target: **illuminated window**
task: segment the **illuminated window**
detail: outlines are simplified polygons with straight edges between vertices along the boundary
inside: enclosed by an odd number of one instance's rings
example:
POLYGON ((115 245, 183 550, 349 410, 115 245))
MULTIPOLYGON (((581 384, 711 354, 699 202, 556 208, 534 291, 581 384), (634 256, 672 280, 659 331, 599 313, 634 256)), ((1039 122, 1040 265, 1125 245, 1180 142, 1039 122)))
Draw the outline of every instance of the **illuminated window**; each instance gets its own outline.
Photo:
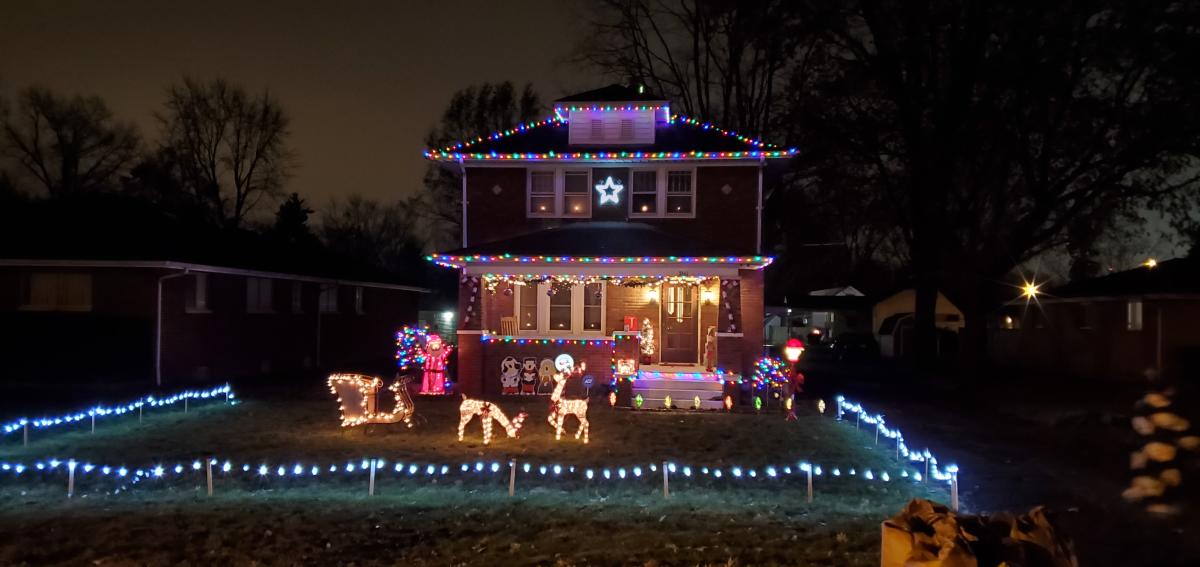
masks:
POLYGON ((246 279, 247 285, 247 313, 271 313, 273 310, 273 304, 272 300, 273 290, 272 280, 265 278, 259 278, 249 277, 246 279))
POLYGON ((549 330, 552 332, 570 332, 572 329, 572 292, 571 288, 558 287, 552 290, 549 296, 549 330))
POLYGON ((631 216, 657 216, 658 210, 658 193, 657 182, 658 174, 657 170, 635 170, 631 172, 630 207, 631 216))
POLYGON ((583 330, 588 331, 600 331, 602 326, 603 304, 603 284, 599 283, 585 284, 583 291, 583 330))
POLYGON ((555 171, 531 171, 529 177, 529 216, 533 217, 548 216, 557 216, 555 184, 555 171))
POLYGON ((516 286, 514 306, 520 332, 524 334, 547 335, 551 336, 600 333, 604 330, 604 283, 568 286, 554 286, 552 294, 550 283, 528 283, 516 286))
POLYGON ((538 284, 527 284, 525 285, 516 286, 519 291, 518 296, 518 305, 517 307, 520 330, 525 331, 536 331, 538 327, 538 284))
POLYGON ((338 310, 338 286, 335 284, 322 284, 319 299, 319 311, 322 313, 336 313, 338 310))
POLYGON ((69 311, 84 312, 92 310, 92 276, 86 273, 54 273, 36 272, 27 275, 24 281, 25 291, 20 309, 34 311, 69 311))
POLYGON ((669 171, 667 175, 666 200, 666 212, 667 216, 674 215, 689 216, 693 214, 694 191, 693 176, 690 170, 684 171, 669 171))
POLYGON ((591 176, 588 170, 583 171, 564 171, 564 178, 563 191, 564 207, 563 216, 572 217, 591 217, 591 176))
POLYGON ((1127 330, 1134 331, 1140 331, 1143 327, 1143 304, 1141 300, 1129 300, 1127 303, 1127 330))

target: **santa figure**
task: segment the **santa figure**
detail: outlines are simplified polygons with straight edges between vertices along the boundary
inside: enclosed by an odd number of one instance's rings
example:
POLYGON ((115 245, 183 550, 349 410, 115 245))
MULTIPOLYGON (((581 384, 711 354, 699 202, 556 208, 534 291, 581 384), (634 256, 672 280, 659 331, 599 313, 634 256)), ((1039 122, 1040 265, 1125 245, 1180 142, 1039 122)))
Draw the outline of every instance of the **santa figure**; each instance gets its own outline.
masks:
POLYGON ((445 382, 446 366, 448 358, 453 349, 453 346, 445 344, 438 334, 428 334, 426 340, 423 379, 421 393, 426 394, 440 395, 445 393, 445 382))

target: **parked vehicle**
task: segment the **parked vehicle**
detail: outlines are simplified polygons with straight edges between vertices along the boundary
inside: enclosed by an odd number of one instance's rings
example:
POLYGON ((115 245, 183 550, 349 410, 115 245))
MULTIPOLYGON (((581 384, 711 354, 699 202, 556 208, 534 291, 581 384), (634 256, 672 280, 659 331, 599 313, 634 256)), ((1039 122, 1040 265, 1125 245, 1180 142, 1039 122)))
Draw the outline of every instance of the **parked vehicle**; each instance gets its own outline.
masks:
POLYGON ((852 332, 839 334, 832 342, 830 348, 833 360, 837 361, 854 360, 871 360, 877 358, 879 354, 879 347, 873 336, 868 333, 856 333, 852 332))

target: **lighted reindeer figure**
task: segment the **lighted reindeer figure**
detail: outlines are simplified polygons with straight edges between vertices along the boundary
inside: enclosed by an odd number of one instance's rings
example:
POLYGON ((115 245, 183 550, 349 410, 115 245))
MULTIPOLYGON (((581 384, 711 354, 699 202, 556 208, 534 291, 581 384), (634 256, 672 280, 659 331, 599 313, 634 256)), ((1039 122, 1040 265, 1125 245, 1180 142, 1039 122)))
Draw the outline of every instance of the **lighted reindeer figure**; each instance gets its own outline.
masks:
POLYGON ((567 379, 571 374, 583 372, 586 366, 583 362, 577 369, 573 369, 573 361, 568 357, 564 360, 561 355, 555 364, 560 371, 554 374, 555 388, 551 396, 551 409, 548 421, 556 429, 556 440, 560 440, 563 430, 564 419, 568 415, 575 415, 580 424, 575 436, 576 440, 581 438, 585 444, 589 442, 589 423, 587 419, 588 399, 562 399, 567 379))
POLYGON ((460 420, 458 428, 458 439, 462 442, 467 424, 476 416, 480 416, 483 432, 483 441, 485 445, 489 444, 492 437, 493 420, 498 421, 510 437, 517 437, 528 413, 520 412, 510 421, 497 405, 483 400, 469 399, 464 394, 460 409, 460 420))

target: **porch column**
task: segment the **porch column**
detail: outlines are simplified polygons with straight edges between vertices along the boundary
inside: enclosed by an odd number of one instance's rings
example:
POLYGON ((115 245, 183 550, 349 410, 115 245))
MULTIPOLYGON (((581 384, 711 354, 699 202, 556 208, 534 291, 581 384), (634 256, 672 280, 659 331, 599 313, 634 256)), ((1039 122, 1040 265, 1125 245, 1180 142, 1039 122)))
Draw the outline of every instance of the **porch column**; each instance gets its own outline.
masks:
POLYGON ((739 373, 745 375, 741 309, 742 305, 741 296, 741 280, 734 278, 721 278, 719 283, 720 293, 718 308, 717 326, 718 346, 717 351, 718 367, 728 372, 739 373))
POLYGON ((464 275, 460 275, 458 299, 459 312, 458 341, 458 360, 456 381, 458 393, 476 397, 482 395, 483 363, 483 346, 481 342, 482 316, 482 303, 480 277, 464 275))

